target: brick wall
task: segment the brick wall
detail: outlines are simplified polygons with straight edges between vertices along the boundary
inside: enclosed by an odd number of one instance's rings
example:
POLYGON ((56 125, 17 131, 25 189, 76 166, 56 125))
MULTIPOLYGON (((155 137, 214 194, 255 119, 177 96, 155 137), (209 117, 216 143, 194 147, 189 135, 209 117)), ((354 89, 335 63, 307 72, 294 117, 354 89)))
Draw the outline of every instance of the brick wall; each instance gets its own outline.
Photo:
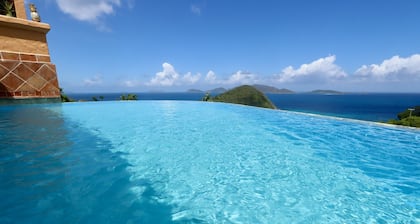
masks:
POLYGON ((59 98, 60 94, 55 65, 51 63, 47 41, 47 34, 50 30, 49 24, 31 21, 26 19, 24 0, 14 0, 17 18, 0 15, 0 102, 8 102, 17 99, 38 99, 59 98))
POLYGON ((56 98, 60 97, 60 94, 55 65, 51 63, 49 55, 23 53, 4 51, 0 51, 0 98, 56 98))

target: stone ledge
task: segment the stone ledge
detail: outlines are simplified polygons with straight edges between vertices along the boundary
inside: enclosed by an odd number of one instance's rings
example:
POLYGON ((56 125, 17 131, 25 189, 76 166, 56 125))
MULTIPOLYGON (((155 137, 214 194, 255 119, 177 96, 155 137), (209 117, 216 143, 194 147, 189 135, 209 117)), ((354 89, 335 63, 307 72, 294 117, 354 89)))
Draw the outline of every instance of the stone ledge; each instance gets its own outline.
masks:
POLYGON ((19 52, 1 51, 0 52, 0 61, 6 61, 8 60, 32 62, 51 62, 50 57, 49 55, 41 54, 35 54, 19 52))
POLYGON ((0 15, 0 27, 3 26, 25 30, 34 31, 46 34, 47 33, 48 33, 50 29, 50 25, 45 23, 31 21, 29 20, 19 18, 0 15))

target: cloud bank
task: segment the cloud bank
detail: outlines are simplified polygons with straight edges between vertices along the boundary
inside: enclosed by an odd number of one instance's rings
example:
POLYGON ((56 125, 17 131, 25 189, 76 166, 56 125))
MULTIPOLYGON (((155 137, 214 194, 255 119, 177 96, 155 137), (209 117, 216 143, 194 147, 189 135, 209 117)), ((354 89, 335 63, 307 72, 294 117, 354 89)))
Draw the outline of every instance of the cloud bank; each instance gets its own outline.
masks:
POLYGON ((302 64, 299 68, 295 69, 291 66, 284 68, 281 73, 276 75, 278 83, 299 82, 324 82, 332 80, 342 79, 348 76, 341 67, 335 64, 336 56, 332 55, 327 57, 318 59, 308 64, 302 64))
POLYGON ((83 80, 83 85, 86 86, 97 86, 102 84, 103 82, 103 80, 101 76, 95 76, 91 78, 87 78, 83 80))
MULTIPOLYGON (((336 56, 334 55, 317 59, 311 62, 300 65, 296 68, 289 66, 282 69, 280 73, 266 76, 261 76, 251 72, 247 72, 239 70, 228 75, 222 75, 216 74, 213 70, 209 70, 206 74, 187 72, 182 74, 177 71, 174 66, 166 62, 162 64, 162 70, 158 72, 151 78, 145 80, 140 77, 136 77, 131 80, 117 80, 120 87, 133 88, 140 88, 149 87, 153 89, 165 87, 166 91, 175 89, 183 91, 190 87, 208 89, 214 87, 223 87, 228 88, 245 84, 262 84, 302 91, 307 91, 315 89, 324 88, 334 89, 344 91, 381 92, 385 91, 390 92, 418 92, 420 84, 420 54, 415 54, 407 57, 394 56, 376 64, 364 65, 361 66, 351 73, 345 72, 343 68, 336 64, 336 56)), ((95 87, 110 86, 105 83, 101 76, 97 75, 83 80, 83 86, 95 87)))
POLYGON ((56 0, 58 6, 61 11, 67 14, 80 21, 93 22, 93 23, 98 22, 100 17, 107 15, 113 14, 115 12, 115 8, 121 5, 120 0, 56 0))
POLYGON ((392 81, 415 80, 420 80, 420 54, 415 54, 411 56, 406 58, 398 56, 394 56, 389 59, 384 60, 381 64, 364 65, 357 69, 354 76, 363 80, 370 79, 381 81, 392 81))
POLYGON ((191 71, 182 76, 178 73, 172 65, 166 62, 162 64, 163 71, 156 73, 155 75, 150 81, 146 83, 146 85, 151 86, 164 86, 169 87, 177 85, 190 85, 195 83, 200 79, 201 75, 200 73, 199 73, 195 75, 192 75, 191 71))

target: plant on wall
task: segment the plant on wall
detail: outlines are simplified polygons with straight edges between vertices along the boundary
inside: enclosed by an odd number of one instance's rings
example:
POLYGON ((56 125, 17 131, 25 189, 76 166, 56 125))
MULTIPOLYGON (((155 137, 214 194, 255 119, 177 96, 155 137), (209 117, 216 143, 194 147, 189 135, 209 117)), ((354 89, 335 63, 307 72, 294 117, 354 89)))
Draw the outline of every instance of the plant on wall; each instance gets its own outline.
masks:
POLYGON ((0 0, 0 14, 3 15, 9 16, 16 17, 15 11, 14 2, 13 0, 0 0))

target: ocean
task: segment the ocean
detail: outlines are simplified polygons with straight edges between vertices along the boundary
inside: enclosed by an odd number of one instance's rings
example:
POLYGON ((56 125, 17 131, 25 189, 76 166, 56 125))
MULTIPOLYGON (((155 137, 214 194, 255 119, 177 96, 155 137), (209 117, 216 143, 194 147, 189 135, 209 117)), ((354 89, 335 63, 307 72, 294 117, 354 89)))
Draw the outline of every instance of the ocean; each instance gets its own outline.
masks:
MULTIPOLYGON (((363 94, 359 93, 331 95, 299 93, 297 94, 267 94, 268 98, 275 104, 277 108, 285 110, 309 113, 362 120, 373 121, 386 121, 390 119, 397 119, 397 114, 407 109, 420 104, 420 93, 369 93, 363 94)), ((188 101, 201 100, 205 93, 135 93, 139 100, 186 100, 188 101)), ((74 100, 91 101, 93 96, 99 99, 102 95, 104 101, 118 100, 123 93, 73 93, 67 95, 74 100)))

